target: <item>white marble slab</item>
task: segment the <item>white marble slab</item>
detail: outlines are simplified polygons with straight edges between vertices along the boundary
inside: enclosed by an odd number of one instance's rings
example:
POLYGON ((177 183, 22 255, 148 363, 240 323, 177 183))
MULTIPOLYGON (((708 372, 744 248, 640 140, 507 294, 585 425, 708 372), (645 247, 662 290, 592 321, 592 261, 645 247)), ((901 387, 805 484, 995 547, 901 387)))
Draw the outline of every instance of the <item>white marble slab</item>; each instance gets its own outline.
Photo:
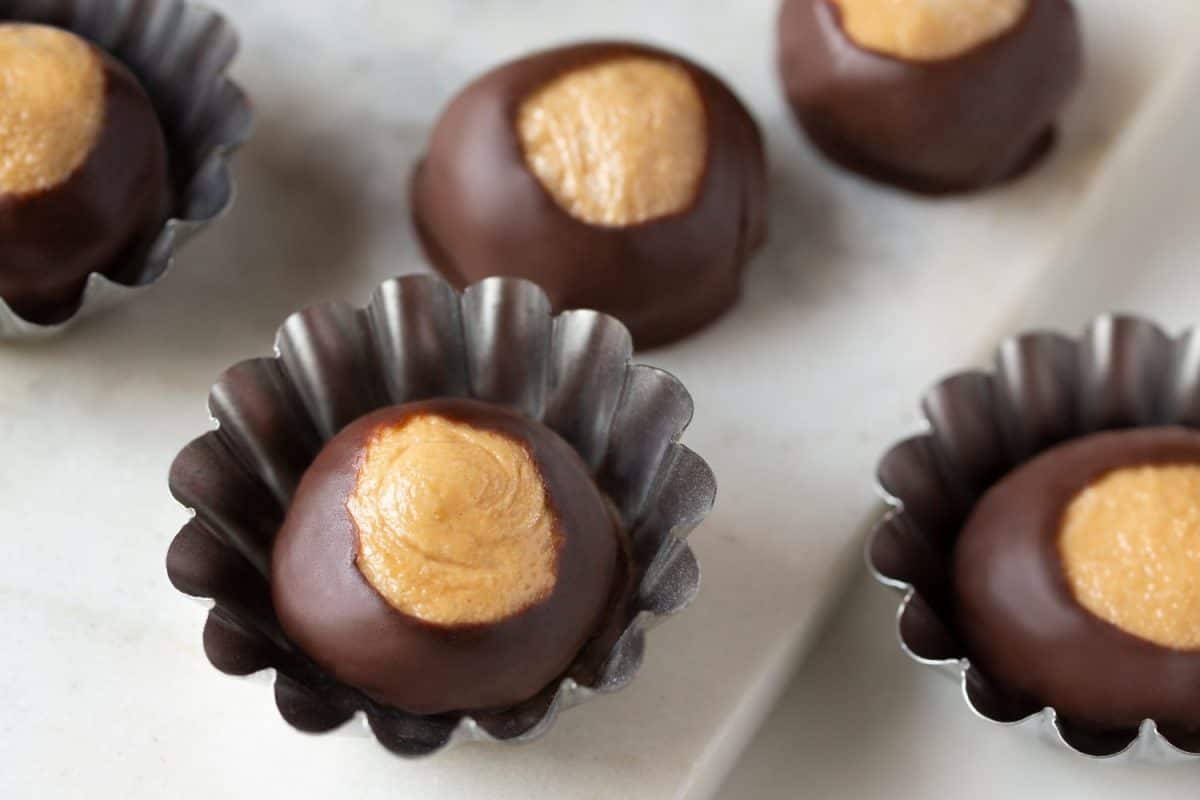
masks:
POLYGON ((1058 798, 1065 800, 1189 800, 1196 797, 1197 765, 1189 762, 1166 765, 1093 762, 1048 745, 1046 740, 981 721, 968 711, 956 686, 942 674, 921 668, 903 655, 895 643, 895 595, 863 575, 855 583, 814 651, 716 795, 719 800, 796 800, 800 798, 852 798, 856 800, 895 800, 899 798, 995 800, 1058 798))
POLYGON ((872 505, 871 470, 880 449, 912 420, 914 397, 931 377, 976 351, 1013 317, 1141 103, 1195 31, 1200 14, 1192 0, 1160 0, 1151 11, 1120 0, 1082 2, 1090 50, 1089 81, 1064 123, 1063 146, 1043 168, 1019 183, 977 197, 938 202, 913 199, 842 176, 814 157, 796 134, 778 92, 772 65, 774 3, 769 0, 638 2, 439 2, 218 0, 243 32, 244 52, 235 70, 260 108, 258 134, 236 162, 241 194, 235 213, 187 252, 174 273, 132 305, 46 345, 0 349, 0 595, 0 796, 211 797, 264 793, 303 797, 702 797, 713 791, 779 692, 858 555, 858 531, 872 505), (422 263, 407 222, 406 177, 437 109, 467 78, 497 61, 538 46, 599 35, 632 35, 681 49, 728 77, 765 126, 773 165, 772 239, 750 273, 742 305, 706 333, 644 358, 678 373, 697 399, 697 417, 685 440, 713 464, 721 486, 717 509, 693 540, 706 575, 698 604, 651 634, 645 668, 630 690, 567 714, 545 740, 525 748, 467 747, 425 763, 398 761, 364 738, 298 735, 278 719, 267 687, 219 675, 202 658, 199 609, 169 588, 161 562, 184 515, 165 492, 165 472, 177 448, 208 425, 203 405, 207 386, 228 363, 269 350, 274 327, 294 308, 331 297, 363 302, 374 283, 422 263))

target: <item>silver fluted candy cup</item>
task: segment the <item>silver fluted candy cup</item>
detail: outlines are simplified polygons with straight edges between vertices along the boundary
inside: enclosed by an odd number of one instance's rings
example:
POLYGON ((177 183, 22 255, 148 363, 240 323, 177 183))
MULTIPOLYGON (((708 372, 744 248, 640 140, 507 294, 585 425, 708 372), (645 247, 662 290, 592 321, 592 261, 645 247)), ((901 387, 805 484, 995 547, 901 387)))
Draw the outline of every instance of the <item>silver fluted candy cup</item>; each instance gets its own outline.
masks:
POLYGON ((178 0, 0 0, 0 22, 19 21, 55 25, 88 39, 128 66, 149 94, 166 134, 175 196, 170 216, 148 246, 104 272, 88 275, 80 306, 65 321, 41 325, 18 316, 0 297, 0 341, 39 338, 59 333, 82 317, 124 301, 161 277, 169 268, 179 248, 225 212, 233 202, 234 186, 228 163, 231 154, 249 136, 253 113, 244 92, 224 75, 238 48, 236 33, 226 20, 214 11, 178 0))
POLYGON ((950 597, 952 551, 961 526, 976 499, 1008 471, 1050 447, 1101 430, 1172 424, 1200 428, 1200 329, 1173 338, 1148 319, 1110 315, 1096 318, 1077 339, 1038 331, 1006 339, 996 352, 992 372, 963 372, 944 379, 925 394, 921 405, 930 430, 891 447, 878 466, 877 479, 890 509, 869 536, 866 552, 869 568, 878 580, 904 594, 898 613, 899 638, 904 651, 918 662, 942 670, 956 680, 971 711, 992 722, 1036 731, 1082 755, 1097 758, 1123 756, 1159 760, 1192 759, 1200 754, 1200 733, 1164 731, 1152 719, 1124 731, 1097 731, 1052 709, 1017 699, 972 664, 956 632, 950 597))
POLYGON ((525 742, 544 734, 562 710, 626 686, 641 667, 645 630, 688 605, 699 588, 699 567, 684 538, 710 512, 716 485, 707 463, 678 441, 692 415, 692 399, 677 379, 661 370, 631 363, 632 340, 621 322, 595 311, 568 311, 553 317, 545 294, 532 283, 509 278, 489 278, 458 293, 439 279, 413 274, 378 286, 365 310, 335 303, 296 312, 278 330, 275 356, 243 362, 227 370, 212 389, 208 406, 219 427, 190 443, 176 458, 170 477, 171 492, 195 514, 175 538, 167 557, 168 574, 179 591, 213 601, 204 630, 204 649, 216 668, 238 676, 273 670, 277 709, 294 728, 314 732, 336 729, 357 717, 389 751, 408 756, 426 755, 461 741, 525 742), (617 509, 629 537, 635 582, 631 608, 602 646, 586 646, 564 677, 527 702, 497 713, 419 716, 381 705, 322 673, 281 631, 272 609, 268 566, 271 546, 301 476, 323 444, 348 423, 378 407, 434 397, 471 397, 508 406, 551 427, 577 450, 617 509))

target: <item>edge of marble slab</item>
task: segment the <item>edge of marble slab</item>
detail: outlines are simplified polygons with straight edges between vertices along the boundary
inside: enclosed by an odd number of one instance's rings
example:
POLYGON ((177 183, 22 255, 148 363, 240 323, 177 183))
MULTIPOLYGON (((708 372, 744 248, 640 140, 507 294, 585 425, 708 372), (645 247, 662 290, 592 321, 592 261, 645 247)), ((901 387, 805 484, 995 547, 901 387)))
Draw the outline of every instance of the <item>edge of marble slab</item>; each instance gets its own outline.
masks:
MULTIPOLYGON (((1094 302, 1088 307, 1089 298, 1076 296, 1079 284, 1101 285, 1111 282, 1113 267, 1120 268, 1106 253, 1115 234, 1109 223, 1126 209, 1143 206, 1150 198, 1145 190, 1145 166, 1161 156, 1163 145, 1170 145, 1173 132, 1200 96, 1200 41, 1180 57, 1145 100, 1132 125, 1118 141, 1073 218, 1069 230, 1052 252, 1037 282, 1021 293, 1022 300, 1012 311, 1002 336, 1032 328, 1048 328, 1073 333, 1091 318, 1106 311, 1133 311, 1137 309, 1104 307, 1094 302), (1067 298, 1067 303, 1056 302, 1055 298, 1067 298)), ((996 343, 992 340, 978 356, 985 357, 996 343)), ((1200 306, 1193 321, 1200 322, 1200 306)), ((1127 225, 1116 229, 1128 234, 1127 225)), ((1200 270, 1200 253, 1196 264, 1200 270)))
POLYGON ((861 565, 862 545, 876 515, 884 509, 880 503, 864 524, 860 526, 847 548, 835 562, 831 589, 823 594, 811 624, 805 626, 799 636, 781 641, 765 661, 767 665, 759 674, 759 680, 744 697, 742 704, 744 712, 731 718, 732 723, 726 725, 712 737, 697 759, 695 767, 685 775, 677 796, 691 800, 707 800, 714 797, 765 721, 815 643, 819 640, 861 565))
MULTIPOLYGON (((1148 93, 1128 128, 1122 132, 1087 188, 1082 206, 1073 216, 1065 234, 1051 249, 1031 285, 1020 291, 1000 327, 973 343, 962 364, 947 365, 947 370, 985 362, 1001 339, 1031 324, 1051 324, 1042 298, 1055 296, 1078 280, 1077 270, 1088 265, 1087 255, 1107 214, 1127 196, 1120 190, 1137 177, 1139 165, 1151 158, 1160 139, 1186 107, 1191 88, 1200 89, 1200 45, 1177 61, 1148 93), (1030 307, 1037 309, 1038 316, 1031 316, 1030 307)), ((715 796, 796 671, 800 670, 813 642, 821 637, 835 607, 840 603, 861 563, 861 549, 867 533, 883 509, 877 505, 865 518, 854 537, 855 544, 836 566, 835 589, 826 595, 814 626, 774 655, 748 702, 749 710, 738 719, 736 724, 715 737, 684 786, 680 796, 704 800, 715 796)))

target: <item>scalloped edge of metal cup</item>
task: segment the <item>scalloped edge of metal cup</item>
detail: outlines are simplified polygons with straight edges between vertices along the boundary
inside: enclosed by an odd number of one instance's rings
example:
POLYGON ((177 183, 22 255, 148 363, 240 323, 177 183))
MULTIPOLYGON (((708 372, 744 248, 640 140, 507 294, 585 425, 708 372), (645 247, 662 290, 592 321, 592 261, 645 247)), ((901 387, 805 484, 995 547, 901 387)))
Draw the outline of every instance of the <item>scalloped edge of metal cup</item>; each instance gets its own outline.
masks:
MULTIPOLYGON (((1119 747, 1103 752, 1091 752, 1078 748, 1064 732, 1062 721, 1054 707, 1045 707, 1013 720, 994 718, 972 700, 970 689, 974 668, 966 654, 936 658, 923 655, 910 642, 904 631, 905 616, 914 603, 923 602, 920 592, 913 583, 891 576, 876 561, 876 545, 890 525, 906 515, 905 503, 886 489, 878 473, 891 455, 904 445, 917 441, 933 446, 935 437, 927 410, 923 415, 924 431, 900 440, 886 450, 877 465, 876 488, 887 508, 875 522, 865 541, 863 555, 868 571, 875 581, 902 594, 895 618, 897 640, 904 653, 916 663, 936 669, 958 683, 960 693, 972 714, 993 724, 1027 731, 1085 758, 1098 761, 1122 759, 1165 763, 1200 760, 1200 754, 1175 745, 1162 734, 1153 720, 1144 720, 1130 740, 1119 747)), ((1059 333, 1039 330, 1017 334, 1007 338, 996 348, 994 364, 999 364, 1004 350, 1036 338, 1070 343, 1078 356, 1088 339, 1123 326, 1165 342, 1171 347, 1174 358, 1162 365, 1163 379, 1172 382, 1168 388, 1178 390, 1180 374, 1190 361, 1180 357, 1190 343, 1195 352, 1200 341, 1200 328, 1191 328, 1173 338, 1154 321, 1141 316, 1106 314, 1093 319, 1078 336, 1066 337, 1059 333)), ((952 373, 932 385, 922 396, 923 402, 953 381, 980 374, 995 379, 1000 373, 995 366, 989 371, 970 370, 952 373)), ((1160 409, 1159 413, 1180 413, 1176 397, 1160 409)), ((1090 399, 1080 396, 1077 413, 1086 418, 1090 399)), ((947 621, 938 619, 939 623, 953 630, 947 621)), ((1081 431, 1074 436, 1086 436, 1089 431, 1081 431)), ((1196 427, 1194 419, 1183 423, 1196 427)), ((1192 382, 1200 383, 1200 374, 1192 382)))
MULTIPOLYGON (((365 309, 332 302, 294 313, 279 327, 274 356, 240 363, 226 372, 210 392, 210 414, 218 426, 183 448, 172 469, 171 491, 193 515, 176 536, 168 556, 168 572, 177 590, 195 597, 212 597, 218 616, 223 602, 233 609, 238 600, 204 593, 221 582, 183 565, 205 567, 203 560, 180 561, 176 549, 187 550, 220 503, 207 504, 203 471, 194 469, 193 449, 217 441, 230 450, 230 465, 247 470, 271 501, 285 509, 296 480, 315 452, 277 453, 266 436, 292 441, 300 423, 317 449, 346 422, 378 406, 424 397, 460 393, 513 406, 553 427, 582 454, 602 486, 623 488, 614 498, 632 541, 632 556, 642 577, 634 592, 634 613, 606 654, 593 654, 597 682, 588 687, 569 677, 559 680, 540 718, 512 711, 511 736, 496 736, 471 715, 462 715, 449 729, 444 718, 410 748, 388 745, 374 728, 381 713, 402 714, 370 704, 352 709, 289 694, 287 702, 321 702, 309 717, 329 724, 299 725, 294 705, 283 717, 297 729, 315 732, 369 728, 385 747, 402 756, 427 756, 466 741, 529 742, 545 734, 561 711, 625 687, 641 667, 647 629, 690 605, 699 590, 700 568, 684 538, 707 516, 715 500, 716 484, 710 466, 679 441, 692 416, 692 400, 682 383, 665 371, 633 363, 630 334, 617 319, 592 311, 567 311, 554 316, 543 292, 531 282, 491 277, 458 293, 433 275, 409 275, 382 283, 365 309), (274 402, 295 422, 267 434, 254 426, 279 414, 274 402), (260 374, 284 385, 256 383, 260 374), (240 416, 240 408, 252 405, 255 414, 240 416), (350 382, 355 392, 330 387, 350 382), (507 379, 526 368, 521 382, 507 379), (265 399, 264 391, 275 391, 275 400, 265 399)), ((262 556, 218 535, 203 544, 220 552, 208 562, 239 556, 239 568, 266 579, 262 556)), ((280 662, 248 657, 242 676, 274 671, 280 662)), ((211 661, 220 669, 237 647, 215 656, 205 643, 211 661)), ((403 724, 419 726, 423 718, 408 714, 403 724)), ((278 706, 281 676, 272 677, 278 706)), ((270 634, 260 630, 255 634, 262 643, 270 634)), ((288 678, 285 693, 297 686, 288 678)))

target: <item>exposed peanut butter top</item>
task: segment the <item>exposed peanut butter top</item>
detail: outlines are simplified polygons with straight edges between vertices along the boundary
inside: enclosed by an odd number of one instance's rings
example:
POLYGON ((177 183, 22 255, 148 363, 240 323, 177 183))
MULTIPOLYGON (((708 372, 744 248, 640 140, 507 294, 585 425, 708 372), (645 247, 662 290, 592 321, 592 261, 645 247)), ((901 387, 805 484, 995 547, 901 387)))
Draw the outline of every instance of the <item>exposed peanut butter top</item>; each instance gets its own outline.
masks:
POLYGON ((19 195, 39 192, 61 184, 85 161, 98 139, 104 121, 104 71, 98 55, 88 43, 69 32, 46 26, 13 23, 0 25, 0 194, 19 195))
POLYGON ((426 413, 376 431, 367 444, 347 506, 360 537, 356 565, 368 582, 397 610, 427 622, 448 625, 494 622, 523 610, 549 594, 555 586, 559 535, 542 477, 526 446, 510 437, 426 413))
POLYGON ((676 63, 644 56, 620 57, 575 69, 559 76, 524 99, 518 112, 517 129, 527 163, 545 188, 565 210, 578 219, 595 225, 627 226, 682 211, 693 202, 704 173, 707 154, 706 115, 700 93, 689 73, 676 63))
POLYGON ((841 12, 843 29, 853 41, 864 48, 913 61, 935 61, 958 56, 1010 30, 1025 13, 1029 0, 832 0, 841 12))
POLYGON ((1059 550, 1069 585, 1078 601, 1093 614, 1134 635, 1166 647, 1184 650, 1200 650, 1200 465, 1160 465, 1123 468, 1113 471, 1077 494, 1064 513, 1059 536, 1059 550))

